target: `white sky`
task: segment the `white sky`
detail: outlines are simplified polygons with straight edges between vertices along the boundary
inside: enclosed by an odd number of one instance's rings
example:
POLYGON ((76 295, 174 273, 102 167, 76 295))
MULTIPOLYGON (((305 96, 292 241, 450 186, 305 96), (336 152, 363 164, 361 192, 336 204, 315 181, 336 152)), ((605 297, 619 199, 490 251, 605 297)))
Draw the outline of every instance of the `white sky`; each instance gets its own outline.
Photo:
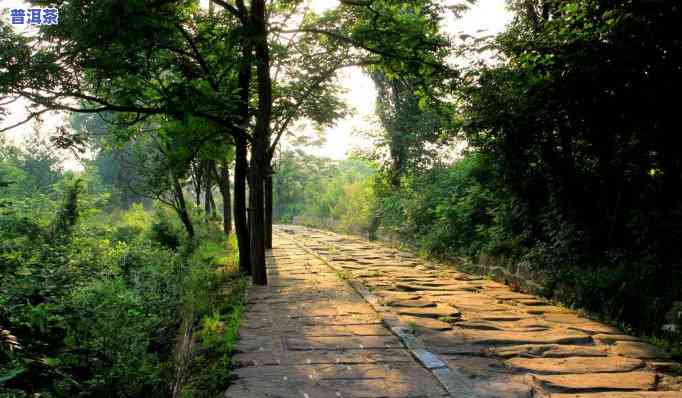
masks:
MULTIPOLYGON (((309 150, 308 152, 322 156, 338 159, 346 158, 353 149, 367 149, 373 144, 365 136, 364 132, 378 127, 378 121, 374 113, 375 107, 376 89, 371 79, 358 68, 353 68, 342 72, 340 79, 342 86, 348 91, 343 97, 354 110, 354 114, 338 122, 335 127, 325 130, 326 142, 322 147, 309 150)), ((479 0, 478 4, 470 9, 461 19, 455 19, 454 14, 449 13, 444 22, 444 31, 452 35, 462 32, 474 35, 478 30, 486 30, 488 34, 496 34, 502 32, 506 24, 511 21, 512 15, 506 8, 505 0, 479 0)), ((314 0, 317 12, 338 5, 338 0, 314 0)), ((445 0, 446 4, 453 1, 445 0)))
MULTIPOLYGON (((324 131, 326 141, 323 146, 309 149, 307 152, 336 159, 344 159, 354 148, 365 149, 373 144, 360 132, 378 128, 378 124, 374 115, 376 90, 371 79, 358 68, 344 70, 340 74, 340 83, 346 91, 343 97, 353 110, 353 114, 338 122, 335 126, 324 131)), ((444 30, 450 34, 468 33, 473 35, 479 30, 486 30, 490 34, 500 33, 511 19, 511 14, 507 11, 504 0, 479 0, 477 5, 472 7, 459 21, 449 14, 444 21, 444 30)), ((24 109, 25 103, 16 103, 9 107, 10 114, 5 121, 0 123, 0 128, 13 124, 27 116, 24 109)), ((64 116, 55 113, 45 115, 42 128, 48 133, 62 123, 64 116)), ((0 17, 8 18, 8 9, 18 7, 25 8, 25 2, 18 0, 0 0, 0 17)), ((4 132, 5 136, 13 141, 20 141, 26 133, 32 130, 30 124, 4 132)), ((338 4, 338 0, 312 0, 312 6, 316 11, 321 12, 338 4)), ((66 167, 77 167, 74 162, 66 167)), ((447 4, 452 0, 445 0, 447 4)))

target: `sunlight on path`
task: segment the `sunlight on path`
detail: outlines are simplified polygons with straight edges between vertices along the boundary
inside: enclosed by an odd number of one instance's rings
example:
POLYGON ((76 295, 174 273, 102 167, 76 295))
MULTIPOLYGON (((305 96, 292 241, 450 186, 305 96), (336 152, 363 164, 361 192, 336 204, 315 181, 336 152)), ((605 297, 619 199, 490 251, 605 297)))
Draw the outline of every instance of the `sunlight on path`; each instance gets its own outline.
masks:
POLYGON ((227 398, 268 397, 292 398, 385 397, 447 397, 447 393, 435 378, 412 358, 399 339, 383 326, 375 311, 327 265, 282 235, 276 235, 272 255, 268 260, 270 286, 264 287, 252 287, 248 296, 248 303, 236 349, 240 353, 235 356, 237 381, 226 393, 227 398))
POLYGON ((426 262, 410 254, 357 238, 301 227, 287 227, 276 228, 317 254, 346 279, 378 310, 384 324, 392 329, 403 328, 412 331, 427 350, 464 375, 470 388, 480 397, 504 397, 649 398, 665 398, 682 397, 682 378, 667 373, 676 366, 662 351, 614 328, 585 318, 570 310, 550 304, 534 296, 515 292, 505 285, 426 262))

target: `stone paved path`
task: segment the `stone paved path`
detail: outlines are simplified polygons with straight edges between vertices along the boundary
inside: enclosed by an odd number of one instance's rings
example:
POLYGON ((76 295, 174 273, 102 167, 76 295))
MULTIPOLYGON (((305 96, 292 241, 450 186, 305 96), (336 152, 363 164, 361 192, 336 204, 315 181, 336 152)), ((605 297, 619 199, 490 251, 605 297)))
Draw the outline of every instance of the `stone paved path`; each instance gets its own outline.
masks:
POLYGON ((230 398, 367 398, 448 397, 447 393, 434 376, 411 357, 398 338, 385 327, 372 307, 325 263, 302 249, 296 243, 277 233, 271 257, 267 258, 269 285, 265 287, 252 287, 249 292, 248 303, 236 349, 240 353, 234 358, 238 368, 235 372, 238 378, 224 396, 230 398))
POLYGON ((505 285, 426 262, 413 255, 357 238, 301 227, 276 228, 275 247, 269 262, 270 286, 252 288, 238 348, 238 381, 225 395, 232 398, 253 397, 406 397, 519 398, 524 397, 587 398, 682 398, 682 379, 667 372, 675 366, 663 352, 612 327, 584 318, 572 311, 552 305, 536 297, 515 292, 505 285))

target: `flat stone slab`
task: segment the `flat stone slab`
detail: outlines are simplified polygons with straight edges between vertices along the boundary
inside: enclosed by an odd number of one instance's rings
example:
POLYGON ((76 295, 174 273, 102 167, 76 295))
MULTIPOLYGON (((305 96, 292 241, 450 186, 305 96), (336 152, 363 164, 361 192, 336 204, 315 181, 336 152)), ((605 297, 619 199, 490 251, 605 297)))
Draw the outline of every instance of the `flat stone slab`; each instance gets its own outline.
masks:
POLYGON ((525 308, 525 312, 535 315, 539 315, 551 313, 554 314, 560 314, 571 313, 571 311, 560 307, 547 305, 541 306, 529 306, 525 308))
POLYGON ((426 308, 406 308, 402 307, 396 308, 397 314, 401 315, 417 317, 433 318, 450 317, 458 317, 462 314, 456 309, 451 307, 441 306, 436 307, 426 308))
POLYGON ((666 359, 670 357, 670 355, 664 351, 650 344, 641 342, 631 341, 617 341, 613 346, 609 348, 610 352, 616 355, 632 358, 645 359, 666 359))
POLYGON ((528 319, 528 316, 523 314, 512 312, 491 312, 488 313, 465 314, 466 318, 472 320, 478 320, 498 322, 515 322, 520 321, 524 319, 528 319))
POLYGON ((405 325, 412 326, 419 328, 424 328, 432 330, 441 331, 448 330, 452 329, 453 325, 447 322, 442 321, 432 318, 416 317, 401 316, 400 319, 405 325))
POLYGON ((427 285, 408 283, 396 283, 394 286, 395 289, 401 291, 413 292, 414 291, 450 291, 465 290, 472 291, 477 289, 469 286, 455 285, 425 286, 427 285))
POLYGON ((590 346, 566 345, 553 344, 539 345, 528 344, 515 346, 493 348, 488 351, 493 355, 508 358, 514 357, 529 358, 557 358, 580 357, 607 357, 607 349, 590 346))
POLYGON ((289 351, 328 350, 376 349, 389 348, 402 348, 402 344, 396 337, 392 336, 348 336, 326 337, 284 337, 285 349, 289 351))
POLYGON ((505 292, 501 292, 493 294, 491 295, 494 297, 501 300, 505 300, 526 299, 536 299, 538 298, 534 296, 529 294, 513 292, 512 291, 509 291, 505 292))
POLYGON ((558 331, 550 331, 538 333, 534 332, 525 333, 498 331, 470 331, 465 334, 466 341, 473 344, 486 345, 510 345, 533 344, 565 344, 588 343, 591 341, 589 336, 584 334, 558 331))
POLYGON ((375 295, 384 299, 388 301, 393 300, 416 300, 421 298, 422 296, 417 294, 401 292, 380 290, 374 292, 375 295))
POLYGON ((631 341, 635 342, 642 341, 638 338, 633 336, 621 334, 606 334, 601 333, 591 336, 595 341, 602 344, 614 344, 621 341, 631 341))
POLYGON ((589 373, 616 372, 626 372, 635 370, 645 366, 641 360, 629 358, 628 357, 579 357, 557 358, 513 358, 507 361, 507 365, 511 368, 530 372, 546 374, 572 374, 589 373))
POLYGON ((237 354, 233 356, 233 361, 237 367, 257 366, 276 366, 281 365, 292 366, 296 365, 337 364, 349 365, 360 364, 373 364, 384 363, 388 364, 401 362, 412 363, 414 362, 409 353, 403 349, 366 349, 364 350, 326 351, 317 350, 296 352, 278 353, 269 353, 261 352, 237 354))
POLYGON ((327 325, 331 326, 335 325, 339 326, 348 325, 381 324, 381 320, 375 315, 370 315, 334 316, 302 317, 304 316, 294 317, 289 317, 284 314, 280 314, 280 320, 275 319, 275 324, 281 325, 289 321, 302 326, 327 325))
POLYGON ((573 325, 580 324, 584 324, 590 320, 580 316, 576 314, 570 313, 553 313, 545 314, 541 317, 545 320, 549 322, 553 322, 558 323, 564 325, 575 324, 573 325))
POLYGON ((541 332, 549 329, 549 327, 540 323, 527 319, 523 319, 513 323, 505 322, 497 322, 482 320, 469 320, 461 321, 456 324, 458 328, 477 330, 496 330, 503 331, 526 332, 541 332))
POLYGON ((326 337, 339 336, 388 336, 392 334, 381 324, 370 324, 368 325, 357 325, 325 326, 304 326, 301 331, 304 336, 326 337))
POLYGON ((268 397, 287 398, 337 398, 341 397, 360 398, 378 397, 395 398, 420 397, 431 398, 447 396, 445 391, 425 368, 414 364, 399 364, 394 366, 378 365, 324 365, 249 367, 236 369, 237 381, 226 391, 225 398, 264 398, 268 397))
POLYGON ((610 373, 588 374, 548 375, 537 375, 531 376, 534 383, 542 388, 552 392, 573 392, 602 391, 606 390, 621 391, 652 390, 656 382, 656 377, 655 373, 649 372, 629 372, 627 373, 610 373))
POLYGON ((595 322, 587 322, 580 324, 573 324, 568 326, 568 329, 578 330, 584 332, 591 334, 603 334, 601 335, 610 334, 621 334, 621 331, 614 327, 602 324, 595 322))
POLYGON ((552 394, 550 398, 678 398, 682 397, 681 392, 671 391, 661 391, 639 392, 624 392, 607 392, 583 394, 552 394))
POLYGON ((385 304, 392 307, 400 307, 421 308, 435 307, 438 305, 432 301, 420 300, 393 300, 395 301, 390 301, 385 304))
MULTIPOLYGON (((503 284, 457 271, 445 265, 427 262, 414 256, 401 256, 399 251, 355 237, 344 236, 303 227, 291 227, 291 235, 297 242, 325 258, 344 258, 342 262, 329 262, 329 269, 340 270, 346 265, 350 268, 345 274, 357 291, 363 292, 383 323, 402 336, 401 340, 412 352, 410 358, 421 357, 452 397, 463 398, 663 398, 682 397, 680 392, 657 392, 653 391, 682 389, 682 379, 665 372, 676 368, 661 351, 615 328, 590 319, 576 312, 529 294, 515 292, 503 284), (451 307, 460 313, 457 317, 449 313, 451 307), (432 362, 427 359, 431 353, 435 354, 432 362)), ((374 324, 352 332, 341 325, 328 325, 317 319, 346 318, 353 313, 351 308, 336 316, 305 317, 288 322, 280 316, 271 317, 271 324, 263 322, 264 327, 281 328, 283 335, 296 337, 302 351, 287 351, 287 344, 280 344, 280 351, 266 352, 254 351, 239 355, 292 358, 297 354, 314 364, 352 363, 395 365, 400 358, 392 354, 382 357, 379 353, 400 351, 400 348, 344 349, 358 344, 357 338, 382 338, 381 325, 374 324), (310 337, 350 338, 350 346, 338 340, 315 340, 310 337), (362 356, 373 352, 373 357, 362 356)), ((306 275, 297 262, 297 256, 308 256, 283 240, 288 246, 278 254, 289 256, 284 273, 275 277, 282 286, 274 293, 294 296, 329 297, 328 292, 335 290, 337 296, 347 291, 332 279, 338 274, 312 267, 311 272, 324 274, 325 285, 318 289, 315 285, 315 275, 306 275), (286 272, 295 274, 295 279, 287 280, 286 272)), ((342 397, 372 398, 393 397, 396 389, 387 392, 372 390, 347 391, 342 397)), ((310 311, 340 309, 332 303, 304 308, 310 311)), ((290 396, 306 397, 327 397, 327 390, 290 396)), ((413 394, 407 390, 400 398, 431 397, 427 394, 413 394)), ((349 378, 370 379, 358 373, 349 378)), ((345 303, 352 307, 355 303, 344 297, 345 303)), ((280 396, 289 397, 284 389, 280 396)))
POLYGON ((424 349, 413 349, 412 354, 419 360, 422 365, 428 369, 446 368, 444 367, 448 366, 443 362, 435 355, 431 352, 424 349))

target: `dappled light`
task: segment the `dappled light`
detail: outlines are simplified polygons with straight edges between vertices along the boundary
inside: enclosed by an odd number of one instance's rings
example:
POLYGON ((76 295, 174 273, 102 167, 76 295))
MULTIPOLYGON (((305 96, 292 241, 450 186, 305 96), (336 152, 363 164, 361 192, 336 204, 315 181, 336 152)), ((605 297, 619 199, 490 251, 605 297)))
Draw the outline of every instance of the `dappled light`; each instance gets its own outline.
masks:
POLYGON ((159 398, 682 398, 682 135, 678 134, 678 95, 682 88, 682 8, 677 0, 96 0, 42 1, 0 0, 0 398, 142 397, 159 398))

